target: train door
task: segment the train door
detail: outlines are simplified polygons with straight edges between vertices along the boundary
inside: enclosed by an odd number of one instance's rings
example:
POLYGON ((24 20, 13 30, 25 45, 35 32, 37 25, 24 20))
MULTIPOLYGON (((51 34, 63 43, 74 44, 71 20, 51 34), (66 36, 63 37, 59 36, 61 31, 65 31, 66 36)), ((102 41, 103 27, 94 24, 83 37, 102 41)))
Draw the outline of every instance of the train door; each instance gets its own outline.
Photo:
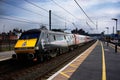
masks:
POLYGON ((50 43, 55 42, 56 38, 55 40, 55 35, 51 33, 49 34, 47 35, 49 35, 48 38, 50 43))
POLYGON ((48 46, 46 45, 49 44, 48 35, 46 32, 42 32, 41 39, 41 43, 42 49, 44 49, 48 46))
POLYGON ((70 40, 70 36, 68 35, 66 35, 66 40, 69 47, 71 43, 70 40))

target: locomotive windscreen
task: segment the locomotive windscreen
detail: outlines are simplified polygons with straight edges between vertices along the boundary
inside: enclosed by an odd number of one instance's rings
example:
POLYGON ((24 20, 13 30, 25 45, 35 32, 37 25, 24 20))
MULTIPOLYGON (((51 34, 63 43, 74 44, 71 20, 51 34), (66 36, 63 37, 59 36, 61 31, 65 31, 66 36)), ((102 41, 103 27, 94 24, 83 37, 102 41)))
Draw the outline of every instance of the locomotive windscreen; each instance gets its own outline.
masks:
POLYGON ((36 32, 38 33, 23 33, 20 38, 21 39, 28 39, 39 38, 40 34, 41 33, 36 32))

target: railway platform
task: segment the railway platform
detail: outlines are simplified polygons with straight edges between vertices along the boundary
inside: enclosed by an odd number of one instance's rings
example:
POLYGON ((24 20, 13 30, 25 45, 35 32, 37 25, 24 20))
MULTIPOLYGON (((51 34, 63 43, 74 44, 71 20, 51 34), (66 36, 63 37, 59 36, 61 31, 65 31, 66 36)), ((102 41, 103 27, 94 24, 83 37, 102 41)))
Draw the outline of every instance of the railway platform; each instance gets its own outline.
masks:
POLYGON ((64 67, 60 70, 48 78, 48 80, 120 80, 120 52, 118 47, 118 51, 119 52, 115 53, 114 45, 105 43, 100 41, 97 41, 94 45, 89 48, 84 52, 81 54, 71 62, 64 67))
POLYGON ((15 53, 14 51, 7 51, 3 52, 0 52, 0 62, 3 61, 7 60, 12 58, 12 54, 16 54, 15 53))

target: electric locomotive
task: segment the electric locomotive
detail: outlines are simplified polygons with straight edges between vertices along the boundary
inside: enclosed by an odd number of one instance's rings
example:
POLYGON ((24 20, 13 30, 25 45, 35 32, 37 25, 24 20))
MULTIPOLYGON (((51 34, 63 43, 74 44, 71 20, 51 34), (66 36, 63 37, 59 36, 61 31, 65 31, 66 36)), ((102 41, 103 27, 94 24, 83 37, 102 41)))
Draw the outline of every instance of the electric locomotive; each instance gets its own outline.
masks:
POLYGON ((35 60, 40 60, 42 61, 44 57, 54 57, 58 54, 62 53, 66 50, 68 50, 68 45, 66 39, 66 34, 64 33, 59 32, 55 32, 47 30, 34 29, 30 30, 29 30, 25 32, 23 32, 16 44, 14 48, 14 50, 16 54, 12 55, 13 59, 24 60, 22 59, 31 60, 37 61, 35 60))

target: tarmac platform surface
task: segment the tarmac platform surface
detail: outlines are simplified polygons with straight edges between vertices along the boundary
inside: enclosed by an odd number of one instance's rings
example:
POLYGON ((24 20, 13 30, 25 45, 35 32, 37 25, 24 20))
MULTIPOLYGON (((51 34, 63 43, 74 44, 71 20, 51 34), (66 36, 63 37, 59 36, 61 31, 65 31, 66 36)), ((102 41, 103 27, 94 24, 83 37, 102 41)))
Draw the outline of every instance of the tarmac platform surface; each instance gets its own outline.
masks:
POLYGON ((111 44, 109 44, 99 41, 98 40, 95 44, 88 49, 75 59, 67 65, 50 77, 49 76, 48 80, 120 80, 120 51, 118 47, 118 51, 116 54, 114 48, 115 46, 111 44))
POLYGON ((15 53, 14 51, 6 51, 4 52, 0 52, 0 61, 4 61, 12 58, 12 54, 16 54, 15 53))

